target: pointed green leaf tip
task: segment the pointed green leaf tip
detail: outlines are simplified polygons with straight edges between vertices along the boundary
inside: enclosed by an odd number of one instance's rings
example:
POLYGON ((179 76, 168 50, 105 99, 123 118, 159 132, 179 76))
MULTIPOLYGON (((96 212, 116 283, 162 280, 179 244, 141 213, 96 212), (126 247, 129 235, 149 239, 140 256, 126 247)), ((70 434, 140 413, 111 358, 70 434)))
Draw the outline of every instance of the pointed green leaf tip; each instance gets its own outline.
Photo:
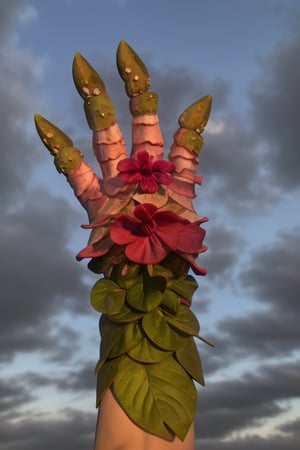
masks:
POLYGON ((80 95, 84 99, 88 97, 102 94, 106 92, 105 85, 103 81, 99 75, 95 70, 89 63, 80 53, 76 53, 74 57, 72 69, 73 79, 77 90, 80 95))
POLYGON ((120 76, 124 80, 125 84, 125 88, 128 96, 133 97, 147 91, 149 88, 151 83, 148 71, 144 63, 133 49, 123 40, 119 44, 117 51, 117 65, 120 76))
POLYGON ((36 114, 34 117, 35 123, 36 128, 41 140, 53 155, 57 154, 59 149, 63 147, 73 147, 73 143, 71 139, 61 130, 41 115, 36 114))
POLYGON ((81 152, 73 147, 73 142, 65 133, 49 121, 40 115, 36 114, 34 118, 37 131, 43 143, 49 150, 52 155, 54 155, 54 162, 58 172, 68 175, 79 166, 83 158, 83 156, 81 152))
POLYGON ((181 127, 193 130, 200 134, 202 133, 208 121, 209 116, 211 108, 212 100, 212 96, 208 95, 203 97, 195 102, 186 109, 180 116, 178 122, 181 127))

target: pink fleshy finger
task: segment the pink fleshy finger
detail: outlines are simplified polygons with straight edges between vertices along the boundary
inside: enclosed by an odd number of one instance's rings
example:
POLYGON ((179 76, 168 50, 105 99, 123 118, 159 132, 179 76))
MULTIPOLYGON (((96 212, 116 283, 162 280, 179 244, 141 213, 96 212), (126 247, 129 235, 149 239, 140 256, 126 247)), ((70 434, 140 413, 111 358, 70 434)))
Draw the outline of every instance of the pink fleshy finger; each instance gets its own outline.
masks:
POLYGON ((132 156, 135 157, 136 153, 140 150, 145 150, 153 157, 153 161, 155 161, 163 158, 163 149, 164 141, 161 132, 159 123, 159 119, 157 114, 146 114, 134 117, 133 116, 132 125, 132 156))

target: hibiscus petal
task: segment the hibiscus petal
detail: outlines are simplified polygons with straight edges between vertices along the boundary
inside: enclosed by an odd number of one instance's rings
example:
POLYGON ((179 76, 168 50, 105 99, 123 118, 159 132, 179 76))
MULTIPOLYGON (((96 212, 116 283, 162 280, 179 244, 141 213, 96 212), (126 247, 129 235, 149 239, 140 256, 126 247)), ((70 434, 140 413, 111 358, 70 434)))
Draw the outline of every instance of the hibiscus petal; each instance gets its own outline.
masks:
POLYGON ((182 257, 182 258, 190 264, 192 269, 196 275, 200 275, 204 276, 207 274, 207 270, 204 268, 198 265, 193 258, 189 255, 178 253, 178 255, 182 257))
POLYGON ((153 218, 156 222, 159 228, 164 227, 168 227, 168 228, 175 223, 187 224, 191 223, 188 220, 176 214, 175 212, 171 211, 158 211, 154 216, 153 218))
POLYGON ((203 251, 203 247, 202 243, 205 236, 205 230, 199 227, 197 223, 190 224, 174 223, 167 226, 157 226, 156 233, 159 237, 168 247, 174 251, 178 252, 182 252, 192 254, 197 254, 203 251))
POLYGON ((141 167, 146 164, 148 164, 150 160, 150 156, 148 152, 144 151, 139 151, 136 153, 136 157, 141 167))
POLYGON ((143 176, 138 172, 127 172, 123 171, 125 172, 119 172, 118 175, 119 178, 126 183, 131 184, 135 184, 141 180, 142 180, 143 176))
POLYGON ((113 245, 113 242, 109 236, 109 235, 108 235, 101 240, 102 241, 98 241, 95 245, 89 245, 87 246, 83 249, 76 255, 76 259, 79 261, 85 258, 93 258, 105 255, 110 249, 113 245))
POLYGON ((178 233, 177 246, 177 250, 183 252, 187 253, 196 254, 200 253, 202 249, 202 244, 206 233, 204 229, 200 227, 196 224, 189 224, 191 225, 186 225, 182 227, 182 232, 178 233))
POLYGON ((152 170, 156 172, 160 172, 169 173, 175 170, 175 164, 172 163, 168 161, 162 160, 156 160, 152 165, 152 170))
POLYGON ((157 210, 157 207, 154 205, 150 203, 144 203, 146 204, 141 204, 136 206, 134 210, 134 216, 142 222, 147 222, 150 220, 157 210))
POLYGON ((157 183, 167 185, 171 184, 173 180, 173 178, 171 175, 164 173, 158 172, 154 172, 152 176, 157 182, 157 183))
POLYGON ((133 218, 129 216, 123 215, 116 219, 112 226, 110 230, 110 236, 113 242, 120 245, 125 245, 135 240, 137 235, 139 234, 140 223, 133 218))
POLYGON ((130 158, 124 158, 119 162, 117 166, 117 170, 121 172, 139 172, 141 168, 139 162, 134 159, 130 158))
POLYGON ((141 189, 144 193, 148 193, 152 194, 158 191, 158 184, 154 176, 144 176, 140 181, 139 185, 141 189))
POLYGON ((169 252, 169 248, 163 243, 160 240, 154 233, 152 236, 140 237, 137 238, 126 247, 125 252, 128 259, 136 263, 141 264, 156 264, 162 261, 166 257, 169 252))

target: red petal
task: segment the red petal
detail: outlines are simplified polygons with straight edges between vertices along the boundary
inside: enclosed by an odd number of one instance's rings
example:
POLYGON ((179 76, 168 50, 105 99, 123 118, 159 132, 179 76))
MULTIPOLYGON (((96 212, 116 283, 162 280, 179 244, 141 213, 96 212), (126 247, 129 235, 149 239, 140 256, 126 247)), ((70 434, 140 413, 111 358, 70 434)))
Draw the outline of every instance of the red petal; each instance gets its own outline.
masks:
POLYGON ((148 152, 146 151, 138 151, 136 155, 138 161, 140 165, 140 167, 144 165, 149 163, 150 160, 150 156, 148 152))
POLYGON ((127 172, 123 171, 125 172, 119 172, 118 175, 119 178, 126 183, 131 184, 135 184, 140 181, 143 177, 142 176, 139 172, 127 172))
POLYGON ((158 211, 154 216, 154 220, 155 220, 159 228, 164 227, 168 227, 174 223, 189 224, 191 223, 186 219, 176 214, 175 212, 171 211, 158 211))
POLYGON ((158 208, 154 205, 149 203, 145 203, 143 204, 137 205, 134 210, 134 214, 136 218, 137 218, 142 222, 146 222, 150 219, 151 219, 153 215, 154 215, 158 208))
POLYGON ((120 245, 125 245, 135 240, 138 234, 138 230, 140 226, 139 222, 129 216, 123 215, 115 220, 110 230, 110 236, 113 242, 120 245))
POLYGON ((173 179, 174 178, 170 175, 165 173, 158 172, 154 172, 153 175, 154 179, 160 184, 168 185, 172 183, 173 179))
POLYGON ((119 162, 117 166, 117 170, 121 172, 139 172, 141 168, 139 162, 131 158, 124 158, 119 162))
POLYGON ((204 268, 196 264, 195 260, 191 257, 188 255, 187 255, 179 253, 177 254, 180 256, 190 264, 195 274, 199 275, 203 275, 203 276, 207 274, 207 270, 204 268))
POLYGON ((144 193, 148 193, 152 194, 158 191, 158 184, 155 179, 157 177, 151 176, 147 176, 149 177, 142 177, 142 178, 139 183, 139 185, 141 189, 144 193))
POLYGON ((76 255, 76 259, 79 261, 85 258, 91 258, 98 257, 104 255, 109 251, 113 244, 113 242, 108 235, 106 237, 99 241, 94 245, 89 245, 83 249, 76 255))
POLYGON ((126 247, 125 252, 126 256, 132 261, 139 264, 156 264, 162 261, 166 257, 169 252, 168 247, 158 239, 158 237, 154 235, 147 237, 141 237, 137 238, 126 247))
POLYGON ((175 170, 175 168, 176 168, 174 164, 168 161, 162 160, 156 160, 152 165, 152 170, 156 172, 160 172, 169 173, 175 170))
POLYGON ((200 226, 193 224, 183 226, 183 229, 181 233, 179 233, 177 243, 177 250, 182 252, 194 254, 201 252, 202 246, 203 241, 206 233, 204 229, 199 227, 200 226))

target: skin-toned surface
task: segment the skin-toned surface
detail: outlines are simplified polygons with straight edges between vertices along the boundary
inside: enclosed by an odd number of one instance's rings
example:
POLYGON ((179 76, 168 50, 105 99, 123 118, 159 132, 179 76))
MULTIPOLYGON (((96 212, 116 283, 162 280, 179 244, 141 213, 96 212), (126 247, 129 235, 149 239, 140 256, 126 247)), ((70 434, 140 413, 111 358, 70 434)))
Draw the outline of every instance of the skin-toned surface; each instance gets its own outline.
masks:
POLYGON ((184 441, 183 442, 176 437, 172 442, 166 440, 142 430, 131 421, 119 405, 112 394, 111 390, 107 390, 102 399, 100 408, 99 408, 96 432, 94 450, 194 450, 194 425, 193 423, 184 441))

